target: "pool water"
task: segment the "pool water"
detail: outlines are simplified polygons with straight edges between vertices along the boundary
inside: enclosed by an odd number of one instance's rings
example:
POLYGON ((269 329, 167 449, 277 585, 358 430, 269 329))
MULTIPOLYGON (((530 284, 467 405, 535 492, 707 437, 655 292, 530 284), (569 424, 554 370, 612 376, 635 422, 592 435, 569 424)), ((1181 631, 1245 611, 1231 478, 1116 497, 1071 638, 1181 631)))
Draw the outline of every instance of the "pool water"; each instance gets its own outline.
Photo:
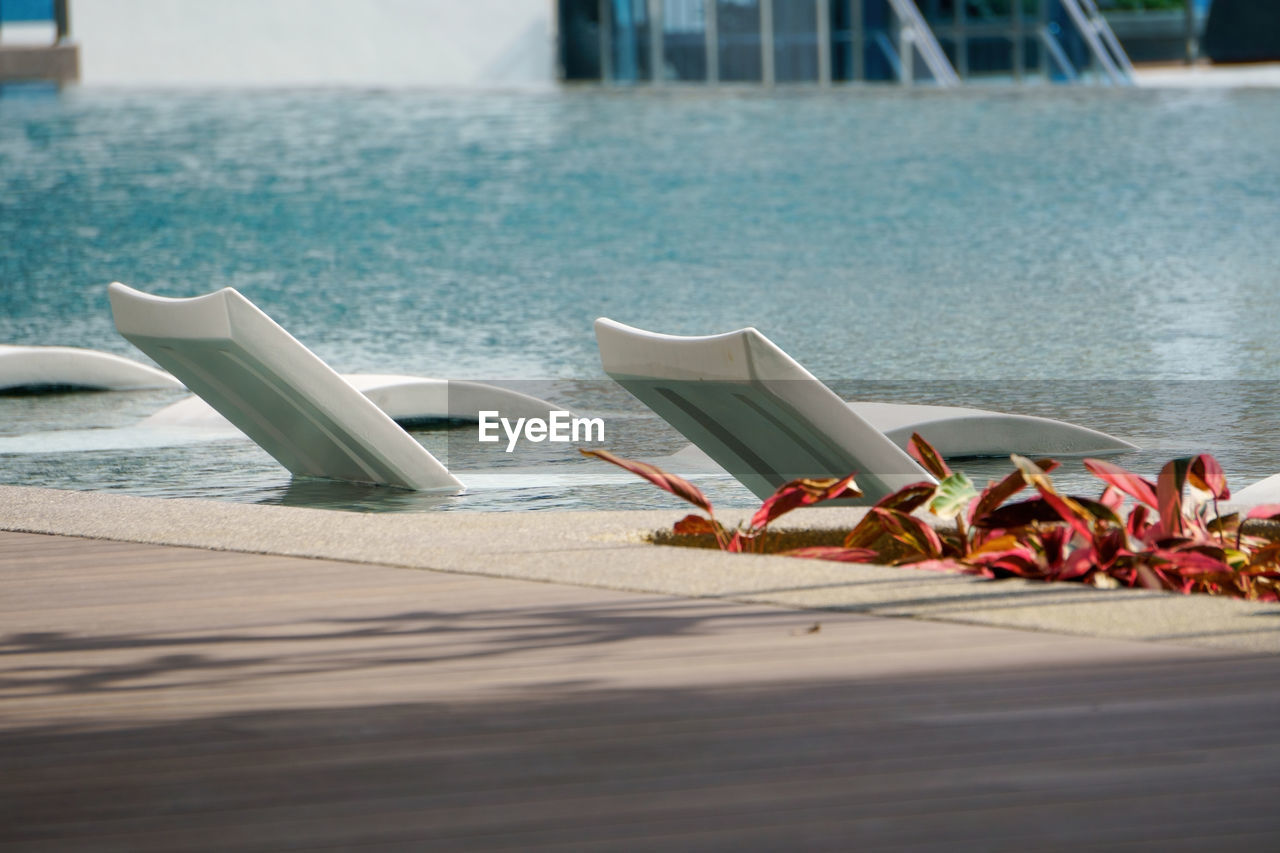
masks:
MULTIPOLYGON (((590 324, 597 315, 672 334, 705 334, 753 324, 840 392, 869 399, 973 405, 1072 420, 1126 437, 1144 449, 1117 459, 1149 475, 1170 455, 1211 450, 1239 485, 1280 470, 1275 401, 1280 368, 1280 92, 1272 90, 1165 91, 1062 89, 1029 91, 615 92, 570 90, 544 94, 444 94, 424 92, 69 92, 45 98, 0 99, 0 343, 81 345, 142 358, 112 327, 105 290, 111 279, 166 296, 190 296, 234 285, 340 372, 403 373, 498 382, 608 417, 607 447, 643 456, 670 453, 683 442, 602 377, 590 324)), ((476 448, 473 426, 414 430, 474 488, 451 498, 294 480, 253 445, 229 435, 200 441, 141 433, 133 424, 180 395, 133 392, 0 398, 0 483, 373 509, 635 508, 672 505, 667 497, 559 446, 503 455, 476 448)), ((747 504, 751 497, 731 480, 706 481, 717 500, 747 504)), ((986 460, 963 467, 991 476, 1008 463, 986 460)), ((1088 482, 1072 465, 1066 483, 1088 482)))

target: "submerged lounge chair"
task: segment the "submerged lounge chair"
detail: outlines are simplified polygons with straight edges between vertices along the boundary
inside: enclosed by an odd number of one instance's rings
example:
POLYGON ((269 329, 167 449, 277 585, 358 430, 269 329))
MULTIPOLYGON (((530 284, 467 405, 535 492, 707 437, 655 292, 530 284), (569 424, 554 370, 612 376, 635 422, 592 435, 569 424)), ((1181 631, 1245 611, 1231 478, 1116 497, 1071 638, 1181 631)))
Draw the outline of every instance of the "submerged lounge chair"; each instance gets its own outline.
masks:
POLYGON ((859 502, 870 503, 909 483, 932 479, 903 449, 913 432, 919 432, 945 456, 1080 454, 1108 454, 1134 449, 1132 444, 1097 431, 1050 419, 952 407, 846 402, 753 327, 713 336, 690 337, 656 334, 601 318, 594 325, 605 371, 759 497, 765 498, 793 478, 842 476, 854 472, 864 495, 859 502))
MULTIPOLYGON (((481 382, 400 375, 366 374, 341 374, 342 378, 369 399, 398 424, 407 425, 429 422, 477 422, 481 410, 500 411, 504 417, 548 419, 551 412, 562 408, 541 399, 506 388, 481 382)), ((145 418, 141 425, 215 428, 228 425, 226 419, 199 397, 193 396, 178 401, 145 418)))
POLYGON ((108 291, 117 329, 294 474, 423 490, 461 490, 462 484, 434 457, 377 406, 232 287, 190 299, 161 298, 113 282, 108 291))
POLYGON ((181 383, 177 379, 155 368, 109 353, 76 347, 0 345, 0 392, 63 390, 133 390, 159 388, 181 388, 181 383))

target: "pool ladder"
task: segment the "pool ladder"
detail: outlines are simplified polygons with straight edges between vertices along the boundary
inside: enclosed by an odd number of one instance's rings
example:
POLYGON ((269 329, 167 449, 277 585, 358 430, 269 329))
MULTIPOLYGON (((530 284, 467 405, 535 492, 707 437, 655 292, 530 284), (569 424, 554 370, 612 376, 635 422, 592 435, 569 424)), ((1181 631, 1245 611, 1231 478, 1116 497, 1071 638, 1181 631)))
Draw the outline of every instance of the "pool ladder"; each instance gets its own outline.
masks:
MULTIPOLYGON (((914 53, 918 52, 938 86, 946 88, 960 85, 961 81, 937 40, 935 35, 921 14, 915 0, 888 0, 899 22, 899 45, 896 58, 890 53, 890 60, 903 84, 914 83, 914 53)), ((882 45, 887 51, 887 45, 882 45)))
MULTIPOLYGON (((901 82, 907 84, 914 83, 914 53, 918 53, 939 87, 952 87, 960 84, 961 80, 920 11, 915 0, 888 0, 899 22, 899 42, 896 52, 884 34, 877 36, 877 42, 888 58, 901 82)), ((1108 83, 1122 86, 1133 85, 1133 67, 1126 53, 1094 0, 1058 0, 1081 36, 1108 83)), ((1072 81, 1078 80, 1080 74, 1063 49, 1050 25, 1040 27, 1039 37, 1047 52, 1066 78, 1072 81)))
MULTIPOLYGON (((1133 66, 1106 19, 1100 12, 1094 0, 1059 0, 1081 35, 1093 56, 1105 74, 1109 82, 1115 85, 1133 85, 1133 66)), ((1047 29, 1040 34, 1042 39, 1060 65, 1065 57, 1053 36, 1047 29)), ((1073 78, 1075 73, 1068 73, 1073 78)))

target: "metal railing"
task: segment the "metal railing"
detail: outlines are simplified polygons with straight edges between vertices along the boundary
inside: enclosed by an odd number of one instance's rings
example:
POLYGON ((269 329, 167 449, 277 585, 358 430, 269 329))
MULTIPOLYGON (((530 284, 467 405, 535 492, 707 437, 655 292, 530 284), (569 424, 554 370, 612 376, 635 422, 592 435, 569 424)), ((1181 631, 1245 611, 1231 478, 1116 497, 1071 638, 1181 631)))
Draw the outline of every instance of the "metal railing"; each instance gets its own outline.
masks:
POLYGON ((1101 14, 1093 0, 1059 0, 1097 61, 1111 82, 1117 85, 1133 85, 1133 67, 1106 20, 1101 14))
POLYGON ((585 0, 595 7, 593 26, 597 27, 599 79, 610 83, 662 85, 679 79, 717 85, 727 81, 772 85, 789 82, 810 82, 829 86, 839 73, 842 80, 886 79, 909 85, 928 79, 944 89, 959 85, 973 74, 1010 75, 1018 83, 1030 72, 1044 79, 1078 82, 1088 79, 1118 85, 1132 84, 1132 64, 1094 0, 1006 0, 1007 5, 956 1, 948 8, 934 0, 807 0, 813 6, 803 12, 804 0, 593 0, 585 0), (813 45, 809 54, 796 54, 797 43, 813 45), (806 30, 796 30, 796 21, 807 17, 806 30), (874 52, 877 71, 868 63, 874 52), (727 8, 737 10, 726 19, 727 8))
POLYGON ((914 53, 918 52, 939 87, 949 87, 959 85, 961 81, 939 44, 933 32, 922 16, 914 0, 888 0, 899 22, 899 38, 900 82, 910 84, 914 82, 914 53))

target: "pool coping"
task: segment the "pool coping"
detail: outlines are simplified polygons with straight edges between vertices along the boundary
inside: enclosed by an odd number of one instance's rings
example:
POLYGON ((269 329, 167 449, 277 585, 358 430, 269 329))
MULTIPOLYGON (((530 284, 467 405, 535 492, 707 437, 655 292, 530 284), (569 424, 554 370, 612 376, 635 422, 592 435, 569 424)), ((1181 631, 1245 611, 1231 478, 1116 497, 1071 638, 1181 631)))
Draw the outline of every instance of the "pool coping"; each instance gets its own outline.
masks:
MULTIPOLYGON (((818 610, 829 610, 1125 640, 1167 643, 1238 652, 1280 653, 1280 605, 1141 590, 1101 590, 1077 584, 1047 584, 1013 579, 1000 581, 900 567, 846 564, 772 556, 738 555, 649 544, 644 536, 671 525, 683 511, 467 512, 382 514, 57 490, 24 486, 0 486, 0 529, 227 551, 318 558, 366 564, 818 610)), ((823 528, 848 525, 856 521, 859 509, 804 509, 789 516, 791 527, 823 528)))

